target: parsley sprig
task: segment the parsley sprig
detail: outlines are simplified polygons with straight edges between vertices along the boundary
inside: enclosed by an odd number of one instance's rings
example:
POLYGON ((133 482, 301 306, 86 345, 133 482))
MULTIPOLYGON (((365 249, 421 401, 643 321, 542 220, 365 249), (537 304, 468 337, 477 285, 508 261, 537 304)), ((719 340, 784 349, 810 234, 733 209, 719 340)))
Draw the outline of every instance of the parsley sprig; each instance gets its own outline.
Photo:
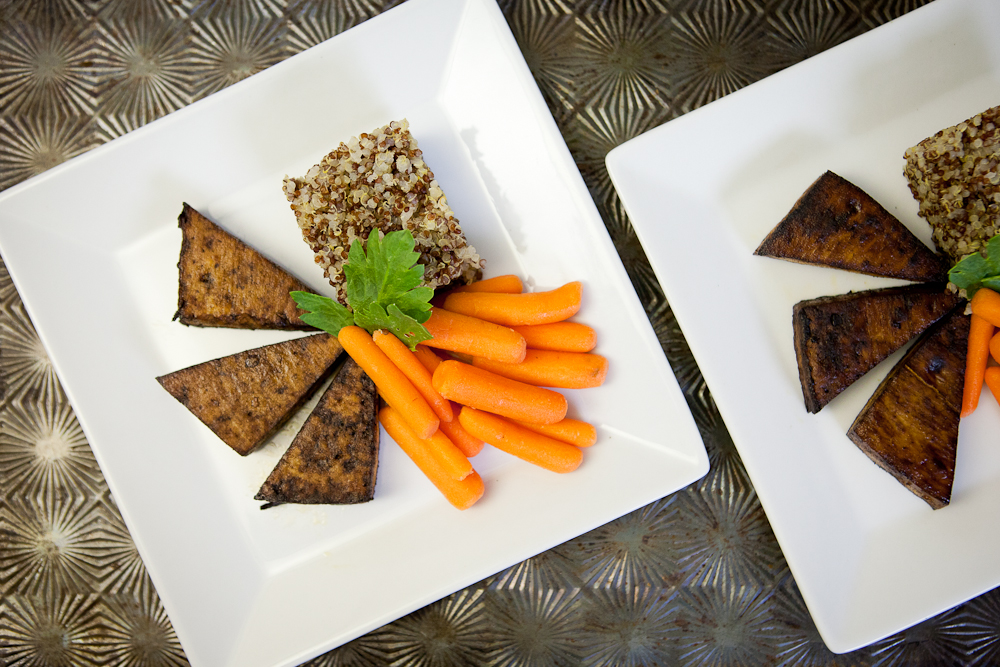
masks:
POLYGON ((964 258, 952 267, 949 272, 949 281, 961 289, 965 289, 967 297, 971 299, 979 288, 986 287, 1000 292, 1000 234, 991 238, 985 246, 985 256, 979 252, 974 253, 964 258))
POLYGON ((369 236, 366 250, 359 239, 355 239, 350 248, 347 262, 344 266, 345 291, 350 310, 331 298, 296 290, 290 294, 300 308, 309 312, 300 316, 303 321, 336 336, 343 326, 358 325, 371 333, 379 329, 389 330, 413 350, 419 342, 430 339, 431 335, 423 325, 430 316, 430 300, 433 296, 433 289, 423 285, 423 267, 416 263, 419 257, 412 234, 407 229, 388 233, 382 239, 376 232, 369 236))

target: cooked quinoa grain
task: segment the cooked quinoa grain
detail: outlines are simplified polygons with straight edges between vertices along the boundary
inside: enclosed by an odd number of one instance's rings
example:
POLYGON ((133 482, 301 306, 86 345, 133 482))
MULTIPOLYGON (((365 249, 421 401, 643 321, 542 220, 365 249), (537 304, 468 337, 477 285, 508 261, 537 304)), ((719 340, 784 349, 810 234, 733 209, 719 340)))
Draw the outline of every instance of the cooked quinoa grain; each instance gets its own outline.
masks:
POLYGON ((906 151, 904 171, 912 193, 920 205, 920 213, 931 225, 935 244, 939 250, 956 260, 981 249, 989 239, 1000 231, 1000 105, 983 112, 955 126, 947 128, 906 151))
POLYGON ((485 261, 467 241, 455 216, 433 174, 423 160, 421 152, 405 118, 351 139, 330 153, 300 178, 285 177, 283 188, 303 236, 341 302, 346 304, 343 270, 351 243, 356 237, 365 240, 374 229, 383 234, 402 229, 410 230, 414 237, 426 285, 435 288, 455 283, 468 283, 480 278, 485 261))

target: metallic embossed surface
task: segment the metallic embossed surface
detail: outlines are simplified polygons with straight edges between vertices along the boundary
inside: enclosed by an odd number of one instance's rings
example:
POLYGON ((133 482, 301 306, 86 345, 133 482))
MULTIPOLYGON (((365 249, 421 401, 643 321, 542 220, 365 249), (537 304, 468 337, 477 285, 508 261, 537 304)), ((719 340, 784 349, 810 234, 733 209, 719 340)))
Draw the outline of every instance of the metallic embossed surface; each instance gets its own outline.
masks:
MULTIPOLYGON (((815 630, 737 453, 608 178, 603 158, 610 149, 636 135, 924 4, 925 0, 501 0, 500 5, 584 177, 704 435, 712 466, 706 478, 666 498, 465 589, 307 663, 311 665, 881 665, 1000 664, 1000 596, 994 591, 853 654, 838 656, 828 652, 815 630)), ((397 4, 374 0, 0 0, 0 189, 6 188, 276 63, 397 4)), ((63 392, 6 271, 0 266, 0 666, 185 665, 187 661, 63 392)))

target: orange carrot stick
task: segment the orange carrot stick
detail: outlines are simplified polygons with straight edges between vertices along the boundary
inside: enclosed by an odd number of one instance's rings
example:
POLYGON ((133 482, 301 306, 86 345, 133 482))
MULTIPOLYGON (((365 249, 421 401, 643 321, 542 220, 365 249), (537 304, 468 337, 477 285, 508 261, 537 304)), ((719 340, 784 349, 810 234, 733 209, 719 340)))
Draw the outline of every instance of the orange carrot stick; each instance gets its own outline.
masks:
MULTIPOLYGON (((987 337, 988 352, 996 362, 1000 357, 1000 333, 989 324, 989 334, 978 334, 987 337)), ((976 320, 983 321, 977 315, 972 315, 972 320, 970 328, 970 343, 969 347, 971 353, 972 345, 971 341, 972 337, 971 328, 976 326, 976 320)))
MULTIPOLYGON (((439 430, 444 433, 455 446, 468 458, 474 457, 482 451, 484 444, 482 440, 471 435, 464 429, 457 418, 450 422, 442 422, 440 426, 439 430)), ((461 406, 453 403, 452 406, 456 415, 460 412, 461 406)))
POLYGON ((418 437, 428 438, 437 430, 440 420, 426 401, 406 376, 375 343, 367 331, 360 327, 352 325, 341 328, 337 338, 349 355, 370 377, 387 403, 401 413, 418 437))
POLYGON ((988 321, 995 327, 1000 327, 1000 294, 988 288, 980 288, 975 294, 971 301, 971 305, 972 313, 988 321))
MULTIPOLYGON (((458 446, 445 429, 440 428, 428 438, 421 439, 429 451, 433 454, 440 464, 444 473, 458 480, 462 480, 474 470, 464 447, 458 446)), ((456 426, 461 433, 465 433, 458 423, 457 418, 450 422, 441 422, 441 426, 449 427, 456 426)), ((472 455, 477 454, 482 448, 483 442, 479 441, 479 447, 472 455)), ((456 414, 462 407, 450 403, 454 408, 456 414)))
POLYGON ((550 424, 560 421, 565 417, 568 406, 566 398, 558 392, 516 381, 458 361, 450 360, 440 364, 433 376, 434 386, 441 395, 465 406, 469 406, 525 422, 550 424))
POLYGON ((461 510, 471 507, 484 494, 484 485, 479 474, 474 471, 460 481, 447 474, 437 457, 432 453, 425 440, 417 438, 402 415, 391 407, 384 407, 379 414, 379 419, 386 431, 445 497, 451 504, 461 510))
POLYGON ((966 417, 972 414, 977 406, 981 392, 988 360, 992 350, 994 355, 1000 354, 1000 338, 994 336, 994 325, 974 313, 971 316, 963 391, 961 416, 966 417), (998 338, 995 348, 993 338, 998 338))
POLYGON ((500 293, 519 294, 523 292, 523 284, 520 278, 515 275, 509 274, 494 277, 482 280, 466 285, 459 285, 452 288, 449 293, 478 292, 500 293))
POLYGON ((516 457, 555 472, 563 473, 575 470, 582 461, 582 453, 579 448, 530 430, 496 415, 474 409, 466 406, 459 412, 459 421, 466 430, 490 444, 516 457))
POLYGON ((989 388, 995 399, 1000 403, 1000 366, 990 366, 985 370, 984 377, 985 383, 989 388))
POLYGON ((506 326, 534 325, 558 322, 567 319, 578 312, 582 297, 582 283, 576 280, 551 291, 519 294, 483 293, 453 293, 448 295, 444 302, 444 309, 453 312, 506 326))
POLYGON ((472 465, 464 454, 440 428, 426 441, 431 450, 447 474, 457 480, 462 480, 474 471, 472 465))
POLYGON ((595 427, 588 423, 570 418, 566 418, 557 423, 547 425, 533 424, 512 420, 519 425, 527 429, 578 447, 589 447, 595 444, 597 436, 595 427))
POLYGON ((594 329, 581 323, 564 321, 556 323, 510 327, 525 337, 527 348, 547 350, 584 353, 593 350, 596 346, 596 333, 594 329))
POLYGON ((422 345, 418 345, 414 351, 414 353, 417 358, 432 375, 437 367, 443 360, 431 349, 422 345))
MULTIPOLYGON (((439 428, 467 457, 473 457, 481 451, 484 445, 483 441, 470 435, 463 429, 456 418, 450 422, 442 421, 439 428)), ((422 345, 418 345, 414 353, 418 359, 432 374, 443 361, 433 350, 422 345)), ((460 406, 449 401, 455 415, 460 410, 460 406)))
POLYGON ((523 360, 526 346, 523 336, 509 328, 472 317, 454 313, 433 307, 431 317, 423 324, 433 338, 420 344, 430 347, 513 363, 523 360))
POLYGON ((505 377, 536 386, 578 389, 596 387, 603 384, 608 368, 608 361, 604 356, 588 353, 578 353, 528 349, 524 360, 518 364, 509 364, 477 357, 473 358, 472 363, 475 367, 484 369, 505 377))
MULTIPOLYGON (((482 450, 484 443, 466 432, 455 417, 451 422, 440 422, 438 431, 444 434, 449 442, 453 446, 467 459, 475 456, 482 450)), ((449 401, 448 402, 456 416, 460 410, 462 406, 453 402, 449 401)), ((432 434, 431 438, 425 439, 429 442, 434 440, 436 434, 432 434)))
POLYGON ((432 374, 399 338, 393 334, 378 329, 372 336, 375 343, 403 373, 410 381, 427 402, 442 422, 451 422, 454 418, 454 413, 450 402, 442 397, 433 387, 432 374))

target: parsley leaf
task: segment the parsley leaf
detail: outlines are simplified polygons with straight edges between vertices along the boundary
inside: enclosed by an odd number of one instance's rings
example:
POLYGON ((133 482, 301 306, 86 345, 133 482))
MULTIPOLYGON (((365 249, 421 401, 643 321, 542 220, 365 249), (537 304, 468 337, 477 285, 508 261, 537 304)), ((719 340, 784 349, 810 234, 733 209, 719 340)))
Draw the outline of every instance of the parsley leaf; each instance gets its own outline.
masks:
POLYGON ((349 304, 355 312, 368 312, 371 304, 377 304, 385 308, 394 303, 403 313, 421 324, 430 317, 430 300, 433 296, 433 289, 423 286, 423 267, 417 264, 419 253, 414 250, 415 242, 411 232, 401 230, 387 234, 382 240, 375 233, 368 237, 367 250, 362 249, 360 242, 356 239, 350 248, 348 263, 344 266, 345 288, 349 304))
POLYGON ((966 290, 967 297, 971 298, 980 287, 986 287, 996 290, 1000 287, 1000 235, 992 237, 987 243, 985 249, 986 256, 979 252, 975 253, 964 258, 951 268, 949 272, 949 280, 959 288, 966 290))
POLYGON ((412 349, 420 342, 431 339, 429 332, 415 319, 402 312, 394 303, 385 308, 378 304, 372 303, 364 311, 355 311, 355 323, 370 332, 380 329, 388 330, 392 332, 412 349))
POLYGON ((423 267, 416 263, 419 257, 412 234, 404 229, 387 234, 381 240, 376 232, 369 236, 366 252, 359 239, 355 239, 350 249, 347 263, 344 267, 345 291, 350 310, 332 299, 305 292, 291 292, 292 297, 299 307, 310 312, 302 315, 301 320, 336 336, 342 327, 357 324, 371 333, 379 329, 389 330, 412 349, 420 342, 432 337, 423 325, 430 316, 432 289, 423 285, 423 267))
POLYGON ((338 302, 330 298, 303 291, 294 291, 290 293, 299 308, 310 312, 301 315, 301 319, 308 324, 328 332, 336 337, 342 327, 354 324, 355 319, 351 311, 338 302))

